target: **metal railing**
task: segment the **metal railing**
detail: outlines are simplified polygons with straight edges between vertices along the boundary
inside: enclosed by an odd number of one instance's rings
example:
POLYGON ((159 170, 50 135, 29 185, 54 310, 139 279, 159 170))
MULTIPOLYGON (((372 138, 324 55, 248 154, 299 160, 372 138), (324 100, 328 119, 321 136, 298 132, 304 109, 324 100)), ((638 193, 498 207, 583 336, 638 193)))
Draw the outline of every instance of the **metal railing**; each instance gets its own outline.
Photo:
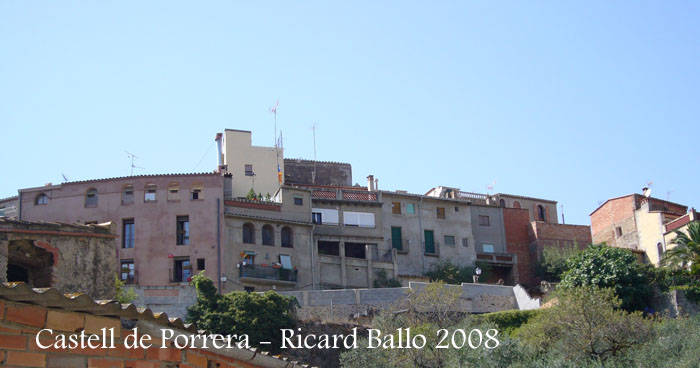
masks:
POLYGON ((407 253, 409 250, 410 244, 410 240, 408 239, 400 239, 388 238, 387 241, 388 245, 393 248, 398 249, 396 250, 400 253, 407 253))
POLYGON ((426 242, 423 242, 423 250, 424 254, 429 255, 439 255, 439 242, 435 241, 431 244, 433 244, 433 252, 428 252, 428 251, 426 247, 426 242))
POLYGON ((492 263, 513 263, 514 259, 514 255, 506 253, 486 253, 478 252, 477 255, 477 260, 486 261, 492 263))
POLYGON ((244 265, 240 264, 239 273, 239 277, 244 277, 291 282, 297 282, 298 270, 285 269, 280 267, 279 268, 271 266, 253 265, 244 265))
POLYGON ((344 189, 338 188, 314 188, 311 195, 312 199, 329 199, 353 201, 365 201, 378 202, 378 196, 377 192, 344 189))

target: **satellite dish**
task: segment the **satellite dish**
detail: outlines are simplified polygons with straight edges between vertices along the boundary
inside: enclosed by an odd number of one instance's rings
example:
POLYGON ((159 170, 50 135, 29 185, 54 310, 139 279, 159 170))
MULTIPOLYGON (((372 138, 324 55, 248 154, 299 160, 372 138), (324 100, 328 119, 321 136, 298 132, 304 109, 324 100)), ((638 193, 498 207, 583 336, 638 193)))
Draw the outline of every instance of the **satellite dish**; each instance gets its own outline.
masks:
POLYGON ((643 195, 647 198, 649 198, 651 195, 651 188, 647 187, 645 187, 642 189, 643 195))

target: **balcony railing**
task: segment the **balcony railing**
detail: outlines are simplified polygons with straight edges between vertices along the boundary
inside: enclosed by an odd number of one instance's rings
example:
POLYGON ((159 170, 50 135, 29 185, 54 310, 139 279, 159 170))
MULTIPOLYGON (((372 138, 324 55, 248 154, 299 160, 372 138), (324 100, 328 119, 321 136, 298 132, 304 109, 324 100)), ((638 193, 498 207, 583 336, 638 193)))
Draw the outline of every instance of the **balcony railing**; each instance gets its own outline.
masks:
POLYGON ((506 253, 477 253, 477 260, 497 264, 514 264, 514 255, 506 253))
POLYGON ((439 256, 439 242, 435 241, 433 243, 432 241, 433 247, 432 252, 429 252, 427 248, 426 247, 426 242, 423 242, 423 246, 424 254, 426 255, 435 256, 439 256))
POLYGON ((297 282, 298 270, 293 270, 269 266, 255 265, 242 265, 241 263, 239 270, 239 277, 243 278, 244 277, 287 282, 297 282))
POLYGON ((337 188, 314 188, 312 191, 312 199, 331 199, 335 200, 358 201, 363 201, 378 202, 378 196, 376 192, 357 190, 353 190, 337 188))
POLYGON ((410 245, 409 239, 399 239, 389 238, 388 241, 388 245, 393 248, 396 248, 398 253, 408 253, 410 245))

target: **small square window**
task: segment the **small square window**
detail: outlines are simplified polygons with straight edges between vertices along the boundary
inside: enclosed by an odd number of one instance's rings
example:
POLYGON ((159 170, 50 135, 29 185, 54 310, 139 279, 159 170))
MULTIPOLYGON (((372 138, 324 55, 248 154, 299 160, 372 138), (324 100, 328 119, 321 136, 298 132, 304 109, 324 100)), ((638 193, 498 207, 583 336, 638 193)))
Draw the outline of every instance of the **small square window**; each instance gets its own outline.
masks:
POLYGON ((490 226, 490 217, 488 216, 480 215, 479 218, 479 224, 482 226, 490 226))
POLYGON ((401 203, 399 202, 392 202, 392 214, 401 214, 401 203))
POLYGON ((455 206, 455 208, 454 206, 455 212, 459 212, 459 207, 455 206))
POLYGON ((464 247, 468 247, 468 238, 462 238, 462 246, 464 247))
POLYGON ((201 199, 202 190, 200 189, 193 189, 191 193, 191 200, 197 200, 201 199))
POLYGON ((303 205, 303 197, 299 196, 295 196, 294 199, 294 204, 299 206, 303 205))
POLYGON ((156 200, 156 192, 157 188, 154 186, 147 186, 144 195, 144 202, 155 202, 156 200))
POLYGON ((437 209, 437 219, 445 219, 445 208, 439 207, 437 209))
POLYGON ((254 176, 253 167, 254 166, 250 164, 246 164, 245 167, 245 176, 254 176))
POLYGON ((406 213, 409 214, 415 214, 415 204, 411 203, 407 203, 409 204, 406 204, 406 213))
POLYGON ((455 237, 453 236, 445 235, 444 238, 444 242, 446 246, 449 246, 454 247, 455 245, 455 237))
POLYGON ((244 291, 249 293, 254 292, 255 292, 255 287, 248 286, 244 286, 244 291))
POLYGON ((491 244, 484 243, 483 245, 482 243, 483 252, 486 253, 494 253, 494 246, 495 245, 491 244))

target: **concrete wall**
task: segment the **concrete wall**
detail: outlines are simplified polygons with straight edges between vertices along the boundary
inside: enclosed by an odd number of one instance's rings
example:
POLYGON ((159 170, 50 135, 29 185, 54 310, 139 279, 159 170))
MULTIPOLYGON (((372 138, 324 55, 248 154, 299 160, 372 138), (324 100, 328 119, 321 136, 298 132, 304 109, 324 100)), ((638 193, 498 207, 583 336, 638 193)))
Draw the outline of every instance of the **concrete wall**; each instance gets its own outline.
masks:
POLYGON ((176 285, 172 286, 130 286, 139 297, 131 302, 136 306, 149 308, 154 311, 167 313, 170 318, 185 318, 187 314, 187 308, 195 304, 197 299, 196 288, 192 285, 176 285))
POLYGON ((174 260, 180 257, 189 258, 192 265, 196 265, 196 259, 205 258, 206 275, 214 280, 218 279, 217 268, 217 217, 223 216, 223 175, 215 174, 195 174, 139 176, 66 183, 58 185, 20 190, 22 220, 41 221, 56 221, 70 223, 101 222, 114 222, 117 228, 116 233, 120 238, 116 246, 117 258, 121 260, 133 260, 136 268, 136 283, 143 286, 171 284, 174 260), (190 245, 176 245, 177 216, 189 216, 190 226, 190 245), (125 218, 134 220, 135 242, 134 248, 123 248, 122 230, 125 218), (86 192, 92 188, 97 190, 97 207, 86 207, 86 192), (156 201, 144 202, 146 185, 156 184, 156 201), (127 186, 133 186, 133 203, 122 203, 122 191, 127 186), (190 200, 190 193, 193 188, 201 188, 202 192, 199 200, 190 200), (45 194, 49 197, 48 204, 35 205, 36 196, 45 194), (169 191, 176 185, 179 189, 179 199, 168 198, 169 191), (217 202, 222 203, 217 213, 217 202))
POLYGON ((284 159, 285 184, 307 184, 324 185, 347 186, 352 186, 352 168, 350 164, 346 163, 318 161, 297 159, 284 159), (313 173, 316 169, 315 182, 313 179, 313 173))
POLYGON ((484 253, 483 244, 490 244, 494 245, 494 253, 506 253, 506 247, 505 230, 503 218, 503 209, 499 207, 474 205, 469 207, 470 209, 472 221, 472 231, 474 236, 476 253, 484 253), (490 225, 486 226, 480 224, 480 220, 479 216, 488 216, 490 225))
POLYGON ((248 131, 226 129, 223 136, 222 146, 224 163, 227 173, 233 174, 232 191, 232 197, 245 197, 252 187, 258 193, 273 195, 280 186, 278 179, 278 162, 284 176, 284 162, 283 149, 277 150, 273 147, 261 147, 252 145, 252 133, 248 131), (252 165, 255 176, 246 176, 245 165, 252 165))
POLYGON ((473 265, 476 258, 475 239, 472 233, 473 221, 470 211, 470 206, 464 202, 460 201, 389 192, 382 192, 382 209, 384 238, 388 247, 392 247, 392 227, 401 227, 402 241, 402 250, 398 252, 399 275, 406 276, 424 275, 434 264, 447 260, 459 265, 473 265), (433 230, 437 254, 425 255, 424 240, 424 230, 433 230), (456 242, 453 246, 446 245, 445 236, 453 236, 456 242), (437 219, 437 208, 443 208, 445 213, 445 219, 437 219), (401 207, 400 213, 396 215, 392 209, 394 205, 401 207), (411 204, 415 209, 415 214, 408 213, 407 208, 411 204))
POLYGON ((113 226, 91 226, 48 223, 37 223, 0 219, 0 281, 23 281, 34 287, 53 287, 64 293, 84 293, 93 298, 102 299, 110 299, 114 297, 114 278, 117 273, 117 260, 115 254, 116 243, 113 226), (8 272, 8 267, 20 267, 27 272, 27 280, 19 280, 16 273, 8 272))

